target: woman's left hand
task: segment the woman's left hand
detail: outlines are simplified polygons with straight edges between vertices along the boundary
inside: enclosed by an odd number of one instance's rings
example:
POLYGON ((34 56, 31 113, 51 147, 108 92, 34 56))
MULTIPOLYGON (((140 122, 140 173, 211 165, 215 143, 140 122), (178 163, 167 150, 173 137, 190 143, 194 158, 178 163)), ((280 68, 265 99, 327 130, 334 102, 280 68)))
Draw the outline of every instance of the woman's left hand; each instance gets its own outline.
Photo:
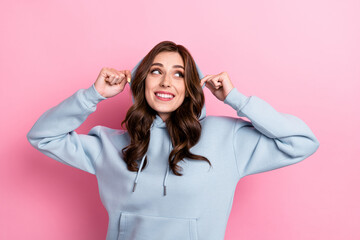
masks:
POLYGON ((234 87, 227 73, 226 72, 222 72, 222 73, 215 75, 207 75, 202 79, 201 79, 200 83, 201 87, 206 81, 206 86, 212 93, 216 98, 222 101, 224 101, 224 100, 228 94, 234 87))

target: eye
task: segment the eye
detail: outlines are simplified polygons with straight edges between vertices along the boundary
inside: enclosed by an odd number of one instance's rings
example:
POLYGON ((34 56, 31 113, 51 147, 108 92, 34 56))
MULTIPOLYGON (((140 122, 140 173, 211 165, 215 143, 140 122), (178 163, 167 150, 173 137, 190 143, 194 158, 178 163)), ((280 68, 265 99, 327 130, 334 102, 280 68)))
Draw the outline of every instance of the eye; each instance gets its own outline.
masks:
POLYGON ((180 74, 180 78, 181 76, 183 79, 184 75, 181 73, 183 72, 177 71, 179 72, 175 72, 180 74))
POLYGON ((155 72, 156 71, 160 72, 160 70, 156 68, 152 70, 151 73, 155 72))
MULTIPOLYGON (((153 73, 157 71, 160 73, 161 73, 160 69, 156 68, 154 68, 154 69, 149 72, 152 73, 153 73)), ((183 78, 184 76, 182 72, 181 71, 177 71, 176 74, 179 74, 179 77, 183 78)))

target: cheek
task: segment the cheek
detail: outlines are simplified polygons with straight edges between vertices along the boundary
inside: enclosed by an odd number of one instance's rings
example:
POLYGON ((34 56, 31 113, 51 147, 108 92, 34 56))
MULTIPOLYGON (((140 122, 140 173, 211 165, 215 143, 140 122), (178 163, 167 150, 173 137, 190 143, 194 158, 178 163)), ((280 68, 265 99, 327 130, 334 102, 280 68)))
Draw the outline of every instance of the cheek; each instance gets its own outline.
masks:
POLYGON ((147 78, 145 81, 145 92, 150 92, 154 87, 154 80, 148 77, 147 78))
POLYGON ((151 81, 147 81, 150 79, 146 79, 145 82, 145 97, 148 102, 151 98, 151 92, 152 88, 151 84, 148 83, 151 81))
POLYGON ((179 83, 177 87, 178 93, 181 95, 185 95, 185 83, 183 82, 181 83, 179 83))

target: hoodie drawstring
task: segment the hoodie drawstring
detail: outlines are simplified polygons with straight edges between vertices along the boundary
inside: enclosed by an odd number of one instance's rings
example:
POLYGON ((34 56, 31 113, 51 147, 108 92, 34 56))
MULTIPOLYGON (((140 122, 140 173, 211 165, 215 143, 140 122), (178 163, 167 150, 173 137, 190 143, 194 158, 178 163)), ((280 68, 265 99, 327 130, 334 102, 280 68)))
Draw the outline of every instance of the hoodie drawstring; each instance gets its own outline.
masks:
POLYGON ((134 180, 133 193, 135 190, 136 186, 139 176, 139 174, 142 168, 144 161, 144 160, 146 156, 146 154, 145 154, 142 159, 140 166, 136 175, 135 182, 134 180))
MULTIPOLYGON (((170 166, 169 168, 169 163, 168 161, 166 173, 164 179, 163 185, 164 191, 164 197, 166 194, 166 182, 169 172, 170 166)), ((171 139, 169 142, 169 154, 171 151, 171 147, 172 143, 171 145, 171 139)))
MULTIPOLYGON (((136 185, 138 181, 143 164, 145 159, 147 155, 148 154, 144 154, 144 155, 141 162, 140 166, 137 172, 135 180, 134 179, 133 192, 134 192, 136 188, 136 185)), ((164 195, 165 197, 166 193, 166 184, 167 178, 169 174, 170 167, 169 166, 169 162, 168 162, 164 179, 163 183, 164 195)), ((171 148, 172 146, 171 141, 169 141, 169 152, 171 152, 171 148)), ((152 124, 150 129, 150 131, 153 126, 152 124)))

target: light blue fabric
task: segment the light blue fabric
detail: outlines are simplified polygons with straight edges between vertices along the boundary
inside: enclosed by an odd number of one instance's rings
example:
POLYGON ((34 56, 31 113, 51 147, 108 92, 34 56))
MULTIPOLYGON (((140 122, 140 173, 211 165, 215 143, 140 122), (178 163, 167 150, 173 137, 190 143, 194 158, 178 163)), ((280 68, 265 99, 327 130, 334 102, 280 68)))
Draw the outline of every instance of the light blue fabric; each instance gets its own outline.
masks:
MULTIPOLYGON (((218 116, 206 116, 205 105, 199 118, 202 128, 201 138, 198 143, 189 150, 193 153, 207 157, 212 163, 212 168, 206 161, 185 159, 179 163, 183 170, 183 176, 175 176, 169 167, 168 158, 172 145, 165 124, 157 114, 151 128, 150 143, 146 155, 148 159, 148 165, 142 172, 130 172, 121 157, 121 150, 131 142, 127 131, 98 125, 92 128, 88 134, 78 134, 74 131, 97 109, 97 104, 106 98, 100 95, 93 84, 88 88, 77 90, 74 94, 42 114, 27 134, 27 138, 31 145, 46 155, 58 161, 96 175, 101 199, 109 215, 107 240, 218 240, 224 239, 227 222, 232 206, 235 188, 239 180, 248 175, 272 170, 297 163, 312 155, 319 148, 319 142, 305 122, 293 115, 278 112, 267 102, 256 96, 245 96, 234 87, 223 102, 234 109, 239 117, 218 116), (247 117, 250 121, 245 120, 240 117, 247 117)), ((133 76, 140 61, 131 72, 133 76)), ((204 77, 197 66, 200 78, 204 77)), ((145 155, 139 162, 143 164, 145 155)))

